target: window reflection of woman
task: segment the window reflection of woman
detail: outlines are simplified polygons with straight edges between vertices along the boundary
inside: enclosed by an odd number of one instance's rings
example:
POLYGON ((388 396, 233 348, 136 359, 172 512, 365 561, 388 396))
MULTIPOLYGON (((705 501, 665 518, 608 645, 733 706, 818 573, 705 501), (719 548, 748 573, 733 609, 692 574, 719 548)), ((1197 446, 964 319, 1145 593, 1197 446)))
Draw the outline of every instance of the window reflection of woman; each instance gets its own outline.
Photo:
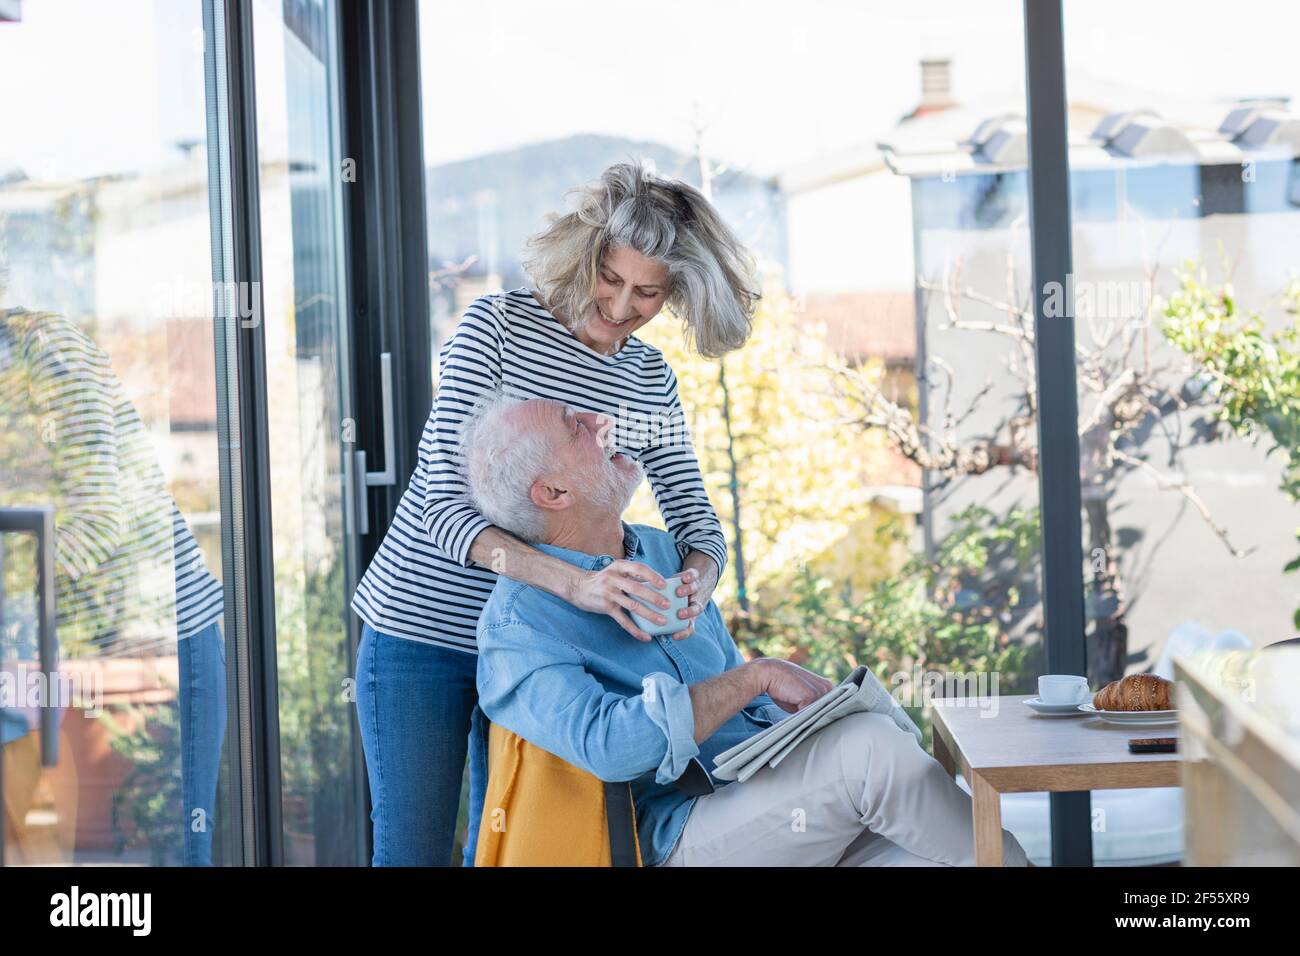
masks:
MULTIPOLYGON (((224 609, 221 583, 208 571, 193 535, 170 494, 145 425, 112 368, 106 352, 61 314, 0 308, 0 470, 4 475, 0 505, 49 504, 55 508, 56 621, 61 657, 71 660, 111 656, 177 653, 182 806, 174 833, 184 834, 175 852, 186 865, 210 865, 217 779, 226 718, 225 652, 220 623, 224 609)), ((29 803, 40 769, 33 714, 0 710, 0 740, 4 745, 7 832, 22 850, 24 832, 20 809, 29 803)), ((34 647, 16 647, 6 656, 19 661, 34 654, 34 647)), ((20 632, 19 622, 0 620, 0 636, 20 632)), ((4 276, 0 262, 0 303, 3 299, 4 276)))

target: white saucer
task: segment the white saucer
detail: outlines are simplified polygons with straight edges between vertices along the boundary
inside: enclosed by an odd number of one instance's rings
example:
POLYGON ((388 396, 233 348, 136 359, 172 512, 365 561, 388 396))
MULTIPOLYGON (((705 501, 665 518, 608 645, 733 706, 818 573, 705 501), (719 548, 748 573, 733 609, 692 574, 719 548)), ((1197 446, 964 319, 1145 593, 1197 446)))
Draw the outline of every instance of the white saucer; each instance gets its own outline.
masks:
POLYGON ((1106 711, 1095 708, 1091 703, 1079 705, 1079 711, 1112 724, 1122 726, 1164 726, 1178 724, 1177 710, 1139 711, 1106 711))
POLYGON ((1044 703, 1038 696, 1024 700, 1024 704, 1042 716, 1053 717, 1075 717, 1084 715, 1080 709, 1081 703, 1052 704, 1044 703))

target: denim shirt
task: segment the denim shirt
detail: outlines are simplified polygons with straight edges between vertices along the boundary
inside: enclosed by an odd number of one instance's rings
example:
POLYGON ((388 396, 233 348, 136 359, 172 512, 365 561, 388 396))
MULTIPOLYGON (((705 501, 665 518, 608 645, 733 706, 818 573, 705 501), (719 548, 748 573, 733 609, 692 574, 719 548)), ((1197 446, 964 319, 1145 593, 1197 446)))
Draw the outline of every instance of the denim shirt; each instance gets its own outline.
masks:
MULTIPOLYGON (((715 756, 788 715, 765 694, 757 696, 699 746, 694 742, 694 718, 688 687, 744 663, 713 601, 697 619, 694 635, 681 641, 662 635, 645 644, 629 636, 609 615, 583 611, 540 589, 500 576, 479 619, 477 684, 480 706, 490 720, 605 781, 631 781, 641 853, 646 865, 659 865, 672 852, 695 800, 672 785, 695 758, 712 772, 715 756)), ((666 578, 681 571, 681 555, 671 534, 648 526, 623 524, 626 558, 647 564, 666 578)), ((538 549, 584 569, 602 569, 615 559, 540 543, 538 549)), ((729 783, 713 780, 715 788, 729 783)))

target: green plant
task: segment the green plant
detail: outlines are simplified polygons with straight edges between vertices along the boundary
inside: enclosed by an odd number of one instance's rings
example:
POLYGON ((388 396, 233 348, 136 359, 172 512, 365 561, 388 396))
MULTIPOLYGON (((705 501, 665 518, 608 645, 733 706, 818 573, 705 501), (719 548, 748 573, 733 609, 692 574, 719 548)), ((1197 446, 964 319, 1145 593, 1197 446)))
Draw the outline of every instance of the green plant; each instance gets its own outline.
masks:
POLYGON ((179 706, 175 698, 167 705, 122 705, 100 715, 99 719, 108 732, 111 750, 130 762, 132 769, 112 797, 111 820, 118 854, 141 844, 148 849, 151 866, 179 865, 183 857, 184 825, 181 768, 181 731, 178 715, 179 706), (129 818, 131 827, 124 825, 129 818))
POLYGON ((287 560, 277 578, 277 640, 281 782, 286 836, 297 842, 315 865, 346 865, 352 861, 356 808, 352 800, 351 778, 352 742, 350 725, 351 703, 343 696, 348 669, 342 560, 335 560, 306 572, 292 573, 287 560))
MULTIPOLYGON (((918 673, 999 675, 995 694, 1027 693, 1035 670, 1032 664, 1033 648, 1012 633, 1028 611, 1023 600, 1026 590, 1036 586, 1037 510, 1015 509, 1000 517, 985 508, 973 505, 954 517, 952 529, 937 547, 932 561, 919 554, 907 561, 899 573, 873 582, 864 589, 847 580, 833 581, 803 565, 770 601, 759 601, 748 614, 734 614, 730 626, 740 645, 757 654, 792 658, 836 680, 860 664, 867 664, 887 688, 897 690, 900 676, 918 673)), ((914 699, 906 708, 929 737, 928 719, 914 699)))

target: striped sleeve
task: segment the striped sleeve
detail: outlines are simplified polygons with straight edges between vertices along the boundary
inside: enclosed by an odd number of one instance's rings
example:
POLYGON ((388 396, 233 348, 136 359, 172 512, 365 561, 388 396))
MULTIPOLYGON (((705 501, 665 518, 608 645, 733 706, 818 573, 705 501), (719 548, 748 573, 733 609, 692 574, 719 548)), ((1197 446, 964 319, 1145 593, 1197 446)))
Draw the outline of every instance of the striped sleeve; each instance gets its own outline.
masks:
POLYGON ((421 469, 426 477, 422 509, 423 524, 435 546, 464 568, 470 566, 469 550, 476 536, 492 524, 470 503, 459 447, 462 425, 478 401, 501 388, 505 320, 490 296, 483 296, 472 303, 441 351, 439 376, 434 403, 421 440, 419 456, 421 469))
POLYGON ((75 581, 106 563, 121 548, 128 519, 121 492, 122 472, 117 451, 114 412, 106 380, 108 376, 107 358, 96 347, 59 323, 51 323, 53 334, 43 329, 38 339, 56 338, 35 358, 32 401, 43 417, 41 438, 50 444, 60 477, 62 499, 57 527, 56 560, 69 579, 75 581))
POLYGON ((661 514, 669 531, 679 544, 708 554, 718 566, 720 575, 725 570, 727 559, 727 544, 717 515, 707 495, 679 397, 676 376, 669 364, 664 361, 664 390, 669 402, 668 421, 672 427, 670 437, 642 453, 641 461, 651 484, 661 514))

